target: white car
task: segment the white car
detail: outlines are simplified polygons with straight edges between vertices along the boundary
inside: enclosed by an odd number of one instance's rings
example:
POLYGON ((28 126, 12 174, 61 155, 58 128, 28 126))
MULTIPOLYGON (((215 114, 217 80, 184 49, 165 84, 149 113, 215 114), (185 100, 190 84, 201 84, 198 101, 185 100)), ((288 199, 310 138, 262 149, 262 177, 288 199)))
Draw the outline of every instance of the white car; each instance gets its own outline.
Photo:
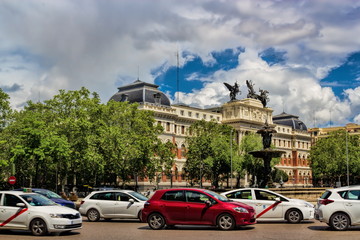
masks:
POLYGON ((115 218, 132 219, 140 219, 141 215, 141 211, 144 207, 144 203, 149 199, 140 193, 134 191, 128 190, 109 190, 107 191, 97 191, 93 192, 82 200, 80 206, 79 211, 82 215, 87 216, 88 220, 92 222, 97 221, 101 218, 108 220, 115 218))
POLYGON ((73 209, 59 205, 47 198, 39 194, 16 191, 0 191, 0 229, 19 230, 30 230, 32 234, 37 236, 46 235, 47 233, 60 232, 66 232, 81 229, 82 225, 82 219, 80 213, 73 209))
POLYGON ((221 193, 221 194, 232 200, 244 203, 251 206, 255 208, 257 221, 273 221, 286 220, 290 223, 298 223, 303 220, 309 220, 314 219, 314 205, 310 203, 303 200, 297 199, 291 199, 279 194, 266 189, 254 188, 243 188, 221 193))
POLYGON ((351 186, 349 187, 343 187, 334 189, 330 189, 326 190, 318 200, 317 205, 315 209, 315 218, 320 221, 326 223, 335 230, 346 230, 349 226, 354 225, 360 225, 360 186, 351 186))

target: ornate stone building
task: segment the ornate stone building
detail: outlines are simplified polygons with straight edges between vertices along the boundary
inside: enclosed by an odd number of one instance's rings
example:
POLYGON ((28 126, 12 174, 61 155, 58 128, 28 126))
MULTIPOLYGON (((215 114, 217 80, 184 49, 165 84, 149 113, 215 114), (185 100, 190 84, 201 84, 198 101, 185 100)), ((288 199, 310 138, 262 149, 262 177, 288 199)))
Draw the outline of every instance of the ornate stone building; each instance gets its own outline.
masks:
MULTIPOLYGON (((230 125, 235 129, 234 136, 238 144, 240 144, 241 138, 249 132, 255 132, 263 126, 266 120, 270 126, 275 128, 278 132, 273 138, 273 143, 276 147, 287 152, 282 158, 280 163, 277 167, 285 171, 290 176, 288 182, 284 185, 311 185, 311 172, 307 161, 310 144, 310 135, 306 133, 306 126, 295 116, 283 114, 274 117, 272 116, 273 110, 267 107, 263 107, 262 103, 256 99, 248 98, 228 102, 217 108, 205 109, 201 109, 178 104, 171 105, 167 96, 159 90, 157 85, 143 82, 138 80, 132 84, 118 88, 118 92, 112 96, 110 100, 135 102, 139 103, 139 108, 154 111, 157 123, 163 126, 164 130, 163 134, 159 136, 164 142, 169 141, 175 144, 177 150, 176 153, 175 164, 173 167, 171 176, 164 175, 159 175, 157 179, 157 183, 150 183, 159 187, 180 186, 186 186, 187 182, 183 174, 183 168, 186 161, 185 155, 186 151, 186 146, 185 139, 188 133, 188 128, 196 121, 203 119, 207 121, 214 120, 220 123, 230 125), (289 125, 291 119, 295 125, 289 125), (288 118, 289 121, 283 121, 288 118)), ((246 177, 241 185, 247 186, 249 183, 246 177)), ((210 182, 204 182, 203 186, 210 186, 210 182)), ((150 185, 145 178, 144 185, 150 185)))

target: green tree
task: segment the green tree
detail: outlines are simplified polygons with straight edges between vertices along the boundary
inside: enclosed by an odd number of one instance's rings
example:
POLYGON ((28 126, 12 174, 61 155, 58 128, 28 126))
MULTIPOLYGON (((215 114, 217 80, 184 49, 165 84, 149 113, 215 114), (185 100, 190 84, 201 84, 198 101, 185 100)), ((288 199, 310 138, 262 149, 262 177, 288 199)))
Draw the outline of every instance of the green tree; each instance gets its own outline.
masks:
POLYGON ((263 165, 263 160, 259 158, 256 158, 250 154, 248 152, 260 150, 262 149, 262 140, 260 136, 260 135, 251 132, 246 135, 242 137, 240 145, 240 154, 242 166, 243 167, 239 169, 244 169, 251 177, 251 185, 258 184, 259 184, 258 180, 262 179, 263 165))
POLYGON ((310 164, 315 180, 324 180, 333 183, 340 179, 343 183, 346 183, 347 171, 347 156, 349 161, 349 172, 351 176, 351 180, 352 184, 358 184, 359 179, 356 178, 360 175, 360 155, 359 136, 349 134, 344 131, 337 131, 329 134, 329 136, 325 138, 320 138, 310 150, 310 164), (348 146, 348 155, 347 153, 346 146, 348 146))
POLYGON ((11 119, 12 111, 9 100, 10 98, 8 94, 6 93, 0 88, 0 179, 4 179, 8 177, 10 174, 15 174, 13 173, 12 172, 12 168, 9 159, 10 157, 8 149, 9 149, 9 145, 8 136, 3 131, 11 119))
POLYGON ((234 158, 236 158, 237 148, 234 140, 232 144, 233 148, 231 149, 230 138, 231 127, 226 125, 216 123, 215 121, 208 121, 202 120, 196 122, 190 126, 190 136, 186 138, 187 146, 188 144, 187 160, 185 166, 185 170, 191 180, 199 181, 202 187, 202 178, 205 177, 212 180, 213 186, 218 187, 221 176, 227 175, 230 171, 231 155, 231 150, 234 158))

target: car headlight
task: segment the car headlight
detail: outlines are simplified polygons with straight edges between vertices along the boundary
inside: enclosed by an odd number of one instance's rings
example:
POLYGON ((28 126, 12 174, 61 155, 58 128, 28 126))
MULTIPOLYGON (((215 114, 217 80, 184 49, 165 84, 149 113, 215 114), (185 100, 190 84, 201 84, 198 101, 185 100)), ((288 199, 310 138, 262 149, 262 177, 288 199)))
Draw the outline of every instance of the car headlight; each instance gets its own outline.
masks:
POLYGON ((305 207, 314 208, 314 205, 310 203, 307 203, 306 201, 305 206, 305 207))
POLYGON ((243 213, 249 213, 247 209, 240 207, 236 207, 234 208, 233 208, 236 212, 243 213))
POLYGON ((51 218, 63 218, 63 216, 64 215, 60 214, 51 213, 49 214, 51 218))

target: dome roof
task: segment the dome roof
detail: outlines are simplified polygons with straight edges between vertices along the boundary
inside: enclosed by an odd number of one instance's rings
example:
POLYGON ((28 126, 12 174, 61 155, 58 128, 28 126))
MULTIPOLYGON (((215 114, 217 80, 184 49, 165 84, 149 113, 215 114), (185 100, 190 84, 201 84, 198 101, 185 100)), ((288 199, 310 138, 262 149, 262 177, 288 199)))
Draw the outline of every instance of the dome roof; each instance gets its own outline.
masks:
POLYGON ((307 127, 301 120, 300 121, 298 116, 288 114, 284 112, 280 114, 273 116, 273 122, 280 125, 283 125, 292 127, 292 129, 299 130, 307 131, 307 127))
POLYGON ((120 90, 109 99, 112 100, 122 102, 127 101, 131 103, 137 102, 142 104, 149 103, 164 106, 170 106, 170 101, 168 97, 162 92, 157 88, 160 86, 153 84, 147 83, 137 80, 133 83, 119 88, 117 89, 120 90))

